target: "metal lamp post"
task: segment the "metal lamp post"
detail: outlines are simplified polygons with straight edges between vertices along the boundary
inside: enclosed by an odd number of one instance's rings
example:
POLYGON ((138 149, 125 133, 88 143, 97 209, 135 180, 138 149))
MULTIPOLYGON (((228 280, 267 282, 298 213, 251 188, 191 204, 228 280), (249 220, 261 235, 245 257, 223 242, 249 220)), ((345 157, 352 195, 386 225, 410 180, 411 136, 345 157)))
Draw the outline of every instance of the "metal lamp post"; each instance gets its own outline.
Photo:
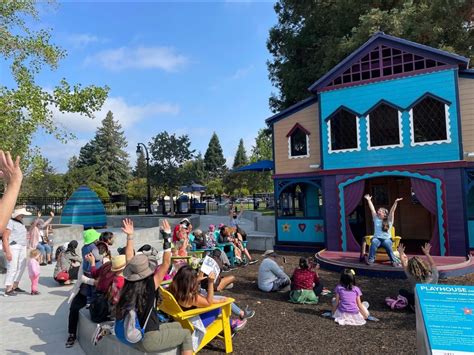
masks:
POLYGON ((142 148, 141 147, 142 145, 145 151, 146 166, 147 182, 147 214, 151 214, 153 213, 151 207, 151 194, 150 177, 149 170, 150 172, 149 165, 149 155, 148 150, 145 144, 141 143, 138 143, 136 153, 138 154, 142 152, 142 148))

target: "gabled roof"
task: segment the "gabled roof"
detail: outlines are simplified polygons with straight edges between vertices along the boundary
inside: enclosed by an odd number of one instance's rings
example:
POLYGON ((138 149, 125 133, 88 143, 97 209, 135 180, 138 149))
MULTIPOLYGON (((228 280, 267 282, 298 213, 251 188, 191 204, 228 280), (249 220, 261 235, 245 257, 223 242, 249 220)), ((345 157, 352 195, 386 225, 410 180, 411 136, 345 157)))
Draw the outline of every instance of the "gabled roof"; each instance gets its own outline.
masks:
POLYGON ((339 112, 344 111, 348 112, 360 118, 361 114, 343 105, 341 105, 323 120, 327 121, 329 120, 333 117, 339 113, 339 112))
POLYGON ((290 137, 295 131, 300 130, 307 135, 310 135, 310 132, 301 125, 298 123, 297 122, 287 134, 286 137, 290 137))
POLYGON ((412 108, 422 101, 426 98, 429 97, 439 101, 447 105, 450 105, 451 103, 451 102, 443 98, 429 92, 426 92, 426 93, 417 99, 406 108, 407 110, 412 108))
POLYGON ((318 101, 317 96, 311 96, 297 103, 278 113, 266 119, 265 121, 267 125, 270 125, 290 115, 311 105, 316 102, 318 101))
POLYGON ((378 45, 383 45, 400 50, 408 52, 412 54, 425 57, 450 66, 457 66, 461 69, 467 69, 469 61, 469 59, 464 57, 441 50, 386 34, 382 32, 377 32, 365 43, 328 72, 308 88, 314 94, 321 89, 327 86, 333 80, 349 68, 353 64, 359 60, 372 50, 378 45))
POLYGON ((391 107, 397 110, 398 111, 403 111, 403 108, 390 102, 383 99, 382 99, 379 101, 367 110, 360 116, 367 116, 368 114, 379 106, 382 105, 386 105, 391 107))

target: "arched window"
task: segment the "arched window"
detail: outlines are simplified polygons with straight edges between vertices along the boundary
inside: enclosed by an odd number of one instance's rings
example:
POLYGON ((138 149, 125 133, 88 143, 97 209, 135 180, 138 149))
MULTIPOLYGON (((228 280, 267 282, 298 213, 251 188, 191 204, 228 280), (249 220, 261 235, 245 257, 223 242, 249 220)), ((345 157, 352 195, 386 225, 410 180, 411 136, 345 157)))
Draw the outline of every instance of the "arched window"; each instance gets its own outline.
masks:
POLYGON ((304 158, 309 157, 309 138, 310 132, 304 128, 304 127, 297 123, 290 131, 287 135, 288 139, 289 151, 289 158, 304 158))
POLYGON ((412 139, 412 145, 417 145, 428 144, 432 142, 450 142, 449 121, 449 117, 448 104, 432 96, 428 95, 412 106, 414 107, 410 111, 410 117, 412 125, 411 135, 412 139))
POLYGON ((402 147, 401 128, 401 114, 396 108, 384 103, 382 103, 373 109, 367 116, 367 126, 369 141, 368 149, 374 149, 390 147, 402 147))
POLYGON ((359 119, 355 114, 344 109, 339 109, 336 113, 332 115, 328 121, 328 125, 330 138, 330 152, 339 152, 360 150, 359 137, 359 119))

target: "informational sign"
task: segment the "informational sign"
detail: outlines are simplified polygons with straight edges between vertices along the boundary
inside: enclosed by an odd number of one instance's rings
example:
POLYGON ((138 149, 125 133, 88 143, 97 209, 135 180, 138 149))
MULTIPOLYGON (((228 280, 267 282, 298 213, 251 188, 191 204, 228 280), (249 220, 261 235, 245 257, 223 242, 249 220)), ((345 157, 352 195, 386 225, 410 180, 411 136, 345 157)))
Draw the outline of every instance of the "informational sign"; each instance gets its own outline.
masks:
POLYGON ((474 354, 474 286, 446 285, 418 284, 416 287, 416 315, 417 337, 417 354, 452 355, 474 354))

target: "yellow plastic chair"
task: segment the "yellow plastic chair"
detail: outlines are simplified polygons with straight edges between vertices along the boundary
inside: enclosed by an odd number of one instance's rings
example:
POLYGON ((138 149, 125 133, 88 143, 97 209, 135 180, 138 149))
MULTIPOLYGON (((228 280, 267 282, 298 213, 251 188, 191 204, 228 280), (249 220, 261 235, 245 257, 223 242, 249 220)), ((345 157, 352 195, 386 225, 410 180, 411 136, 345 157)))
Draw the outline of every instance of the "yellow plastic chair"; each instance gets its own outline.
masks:
MULTIPOLYGON (((395 228, 393 225, 390 230, 391 237, 392 241, 392 249, 395 255, 395 256, 399 257, 399 254, 397 250, 401 240, 401 237, 395 235, 395 228)), ((373 235, 369 235, 364 237, 364 239, 362 247, 362 255, 366 255, 366 250, 368 246, 370 250, 371 241, 373 237, 373 235)), ((386 250, 382 247, 378 247, 376 255, 376 259, 381 260, 388 260, 389 258, 385 251, 386 250)))
POLYGON ((226 302, 214 304, 205 308, 197 308, 186 311, 183 311, 181 307, 175 299, 173 295, 162 287, 160 287, 161 294, 163 300, 159 307, 159 309, 167 314, 182 325, 183 328, 188 329, 192 332, 194 332, 194 327, 190 320, 192 318, 208 312, 214 310, 221 308, 221 313, 211 324, 207 326, 205 335, 200 344, 196 352, 198 352, 212 340, 217 337, 223 340, 226 353, 230 353, 233 351, 231 329, 230 325, 231 305, 235 300, 231 298, 227 298, 226 302))

